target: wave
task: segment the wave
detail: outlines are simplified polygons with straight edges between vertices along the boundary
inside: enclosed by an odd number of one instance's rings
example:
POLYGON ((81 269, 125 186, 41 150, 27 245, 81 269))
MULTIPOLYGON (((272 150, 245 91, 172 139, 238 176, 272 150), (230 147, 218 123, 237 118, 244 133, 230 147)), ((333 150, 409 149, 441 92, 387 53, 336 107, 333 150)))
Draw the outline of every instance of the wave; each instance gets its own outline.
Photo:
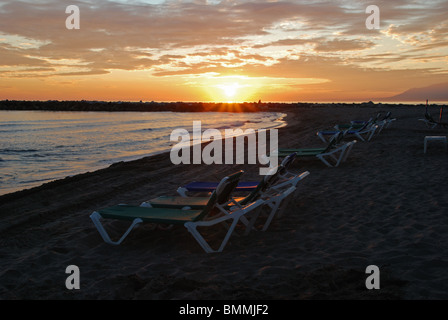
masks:
POLYGON ((40 150, 30 149, 0 149, 0 153, 26 153, 37 152, 40 150))
POLYGON ((217 130, 232 129, 237 129, 244 126, 244 125, 249 122, 246 121, 239 121, 241 122, 236 122, 229 125, 223 126, 219 126, 221 127, 216 128, 217 130))
POLYGON ((131 133, 147 132, 152 132, 160 129, 146 128, 144 129, 131 130, 125 131, 131 133))

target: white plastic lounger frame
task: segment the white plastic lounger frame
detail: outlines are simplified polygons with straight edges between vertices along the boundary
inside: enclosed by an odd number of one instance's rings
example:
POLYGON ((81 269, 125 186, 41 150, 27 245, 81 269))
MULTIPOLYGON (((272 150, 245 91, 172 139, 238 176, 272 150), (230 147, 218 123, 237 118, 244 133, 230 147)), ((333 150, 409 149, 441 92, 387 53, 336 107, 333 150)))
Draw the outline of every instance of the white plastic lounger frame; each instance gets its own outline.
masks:
POLYGON ((233 212, 227 212, 224 216, 208 221, 188 222, 184 225, 197 241, 206 253, 213 253, 222 252, 226 245, 239 221, 248 213, 256 209, 261 206, 264 202, 263 200, 259 200, 242 208, 239 208, 233 212), (197 229, 199 227, 208 227, 227 222, 229 220, 233 221, 232 222, 218 250, 213 250, 197 229))
MULTIPOLYGON (((231 236, 236 226, 243 216, 261 206, 264 202, 262 199, 243 207, 238 208, 232 212, 228 212, 223 216, 207 221, 204 220, 195 222, 188 222, 184 224, 187 229, 193 236, 206 253, 213 253, 222 252, 231 236), (230 219, 231 224, 222 242, 217 250, 213 250, 197 229, 197 227, 209 227, 229 221, 230 219)), ((90 217, 105 242, 111 245, 117 246, 121 244, 135 227, 144 222, 140 219, 135 219, 128 229, 118 241, 112 241, 109 235, 101 222, 102 218, 98 212, 93 212, 90 217)))
POLYGON ((347 160, 348 156, 352 149, 354 145, 354 144, 358 142, 355 139, 354 141, 346 143, 326 153, 323 153, 316 156, 318 158, 325 164, 329 167, 338 167, 339 165, 347 160), (333 160, 334 164, 330 164, 330 159, 333 160))
POLYGON ((140 218, 134 220, 131 225, 123 235, 118 241, 112 241, 112 240, 101 222, 102 218, 103 219, 101 215, 97 212, 93 212, 90 216, 90 217, 98 231, 102 237, 104 241, 108 244, 116 246, 120 245, 127 237, 132 230, 137 226, 142 223, 143 223, 143 220, 139 219, 140 218))

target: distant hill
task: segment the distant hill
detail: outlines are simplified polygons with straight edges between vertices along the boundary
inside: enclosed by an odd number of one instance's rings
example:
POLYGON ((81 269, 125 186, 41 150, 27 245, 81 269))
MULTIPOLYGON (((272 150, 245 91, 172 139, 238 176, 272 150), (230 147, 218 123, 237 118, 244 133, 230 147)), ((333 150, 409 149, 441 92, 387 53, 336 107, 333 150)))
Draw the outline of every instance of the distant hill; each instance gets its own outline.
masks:
POLYGON ((448 101, 448 83, 441 83, 443 84, 438 84, 426 87, 420 88, 414 88, 406 91, 398 95, 391 97, 383 99, 381 100, 392 101, 425 101, 428 99, 431 101, 448 101))

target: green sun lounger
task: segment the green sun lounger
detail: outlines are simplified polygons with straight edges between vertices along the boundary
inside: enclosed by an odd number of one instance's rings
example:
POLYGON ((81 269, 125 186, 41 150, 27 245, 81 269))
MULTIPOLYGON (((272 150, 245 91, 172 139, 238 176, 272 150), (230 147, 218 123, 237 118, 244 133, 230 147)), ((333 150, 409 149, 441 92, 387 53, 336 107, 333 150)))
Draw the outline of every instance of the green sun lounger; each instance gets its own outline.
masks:
POLYGON ((342 143, 342 140, 346 134, 342 131, 340 131, 332 137, 329 142, 326 148, 311 148, 289 149, 279 149, 277 153, 277 157, 284 157, 292 152, 296 152, 298 158, 317 158, 329 167, 338 167, 342 163, 346 161, 354 145, 357 141, 355 140, 351 142, 346 143, 342 143))
POLYGON ((169 225, 184 225, 193 236, 206 253, 222 252, 235 228, 242 217, 262 205, 264 201, 260 200, 241 206, 224 209, 225 201, 229 199, 243 172, 241 171, 233 175, 225 178, 220 183, 218 187, 211 195, 205 207, 200 210, 190 210, 163 208, 149 208, 125 205, 121 205, 103 209, 92 213, 90 217, 105 242, 112 245, 120 245, 134 228, 141 223, 168 224, 169 225), (208 227, 227 222, 231 223, 225 236, 217 251, 212 248, 196 228, 200 227, 208 227), (112 240, 101 222, 102 219, 108 219, 128 221, 132 222, 132 224, 118 241, 112 240), (213 212, 217 212, 212 216, 209 214, 213 212))

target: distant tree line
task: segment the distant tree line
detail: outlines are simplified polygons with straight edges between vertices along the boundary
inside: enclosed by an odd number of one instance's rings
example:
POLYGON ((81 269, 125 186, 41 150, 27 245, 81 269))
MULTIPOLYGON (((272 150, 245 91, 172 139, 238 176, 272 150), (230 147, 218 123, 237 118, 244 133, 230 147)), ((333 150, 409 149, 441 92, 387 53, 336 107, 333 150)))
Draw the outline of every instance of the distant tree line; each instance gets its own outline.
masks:
MULTIPOLYGON (((372 102, 347 104, 349 103, 269 103, 255 102, 233 103, 189 102, 119 102, 85 101, 86 100, 76 101, 28 101, 4 100, 0 102, 0 110, 47 111, 73 111, 96 112, 161 112, 165 111, 178 112, 253 112, 286 111, 298 107, 310 107, 343 106, 354 105, 358 107, 371 107, 376 105, 372 102)), ((379 103, 378 105, 383 107, 388 105, 379 103)))

